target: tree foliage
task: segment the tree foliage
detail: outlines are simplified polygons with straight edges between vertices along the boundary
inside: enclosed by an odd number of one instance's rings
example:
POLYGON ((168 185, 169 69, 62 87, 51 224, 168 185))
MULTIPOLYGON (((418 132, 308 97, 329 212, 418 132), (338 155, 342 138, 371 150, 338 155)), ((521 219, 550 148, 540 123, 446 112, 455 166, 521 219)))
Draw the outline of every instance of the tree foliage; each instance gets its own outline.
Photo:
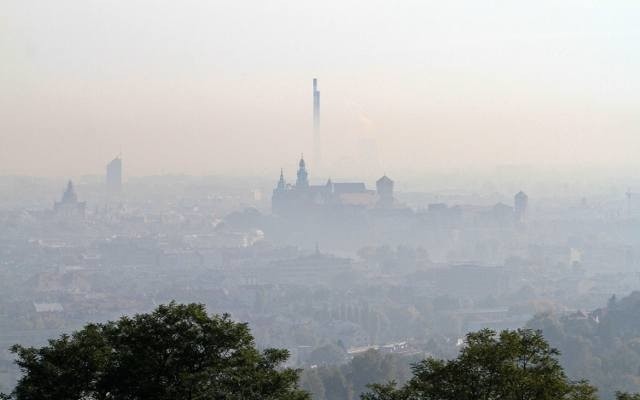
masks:
POLYGON ((353 357, 349 362, 339 365, 330 365, 307 369, 301 373, 300 386, 312 394, 314 400, 351 400, 360 398, 361 394, 367 391, 367 385, 391 381, 406 382, 411 376, 411 364, 419 360, 419 355, 404 356, 396 354, 385 354, 379 351, 370 349, 353 357))
POLYGON ((103 324, 90 324, 70 335, 64 335, 41 348, 13 346, 12 350, 17 356, 17 362, 23 373, 13 394, 17 400, 92 399, 102 400, 171 399, 280 399, 293 400, 309 398, 306 393, 297 389, 298 374, 296 370, 279 368, 289 355, 285 350, 271 349, 258 351, 246 324, 233 322, 228 315, 207 315, 204 305, 196 304, 181 305, 173 303, 160 306, 151 313, 122 318, 117 321, 103 324))
POLYGON ((484 330, 466 335, 466 345, 455 360, 441 360, 430 358, 413 365, 413 377, 406 384, 399 388, 393 383, 382 385, 373 385, 370 392, 361 397, 365 400, 498 400, 596 400, 595 389, 585 382, 572 382, 566 376, 557 359, 559 352, 548 345, 539 331, 523 329, 514 331, 504 331, 498 334, 490 330, 484 330))
POLYGON ((609 400, 614 399, 616 391, 636 392, 640 391, 640 380, 638 372, 640 368, 640 292, 634 292, 623 298, 611 297, 605 307, 586 314, 582 313, 558 315, 549 313, 538 315, 528 323, 528 327, 541 330, 551 345, 561 350, 560 361, 569 377, 580 377, 588 380, 598 388, 601 398, 609 400))
POLYGON ((620 392, 616 392, 615 397, 616 395, 616 400, 640 400, 640 394, 631 394, 620 392))

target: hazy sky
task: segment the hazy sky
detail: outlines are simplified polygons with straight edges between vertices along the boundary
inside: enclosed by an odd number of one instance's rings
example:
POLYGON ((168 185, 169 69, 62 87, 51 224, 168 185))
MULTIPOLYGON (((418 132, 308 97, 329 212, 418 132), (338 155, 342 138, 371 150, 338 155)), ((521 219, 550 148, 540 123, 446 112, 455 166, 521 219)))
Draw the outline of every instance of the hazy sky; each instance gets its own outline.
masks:
POLYGON ((500 164, 640 164, 640 2, 633 0, 444 1, 256 0, 144 0, 0 0, 0 174, 71 175, 102 173, 107 161, 122 150, 127 175, 167 173, 213 174, 220 173, 277 174, 282 165, 291 175, 301 151, 311 155, 311 79, 318 76, 322 99, 323 154, 328 165, 326 173, 342 170, 344 175, 500 164))

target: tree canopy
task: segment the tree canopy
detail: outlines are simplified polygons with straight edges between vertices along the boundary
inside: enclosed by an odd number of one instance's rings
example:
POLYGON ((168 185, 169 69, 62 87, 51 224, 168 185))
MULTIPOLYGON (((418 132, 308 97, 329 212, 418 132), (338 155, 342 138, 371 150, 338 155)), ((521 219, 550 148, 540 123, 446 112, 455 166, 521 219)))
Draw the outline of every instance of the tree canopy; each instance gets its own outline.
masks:
POLYGON ((117 321, 100 324, 90 324, 70 335, 64 335, 41 348, 13 346, 12 350, 17 356, 17 362, 23 374, 12 395, 18 400, 101 399, 127 400, 146 399, 238 399, 246 400, 257 399, 290 400, 307 399, 308 395, 297 388, 298 371, 280 367, 288 357, 287 351, 275 349, 257 350, 247 324, 233 322, 228 315, 208 315, 204 306, 200 304, 181 305, 173 303, 160 306, 151 313, 121 318, 117 321))
POLYGON ((466 335, 466 345, 455 360, 441 360, 429 358, 414 365, 412 378, 403 386, 398 388, 394 383, 382 385, 372 385, 370 392, 362 396, 362 400, 495 400, 593 400, 597 398, 595 388, 584 382, 572 382, 566 376, 557 359, 558 351, 550 347, 539 331, 523 329, 514 331, 503 331, 499 334, 490 330, 484 330, 466 335))
MULTIPOLYGON (((170 400, 308 400, 309 394, 298 388, 298 371, 281 366, 288 357, 287 350, 271 349, 259 351, 246 324, 233 322, 227 314, 209 316, 202 304, 171 304, 160 306, 152 312, 101 324, 90 324, 70 335, 64 335, 39 348, 16 345, 12 347, 23 374, 11 396, 0 394, 0 399, 36 400, 170 400)), ((369 385, 369 391, 361 396, 362 400, 597 400, 596 389, 585 381, 573 381, 568 378, 558 360, 559 352, 549 345, 538 330, 521 329, 501 331, 483 330, 466 335, 466 344, 455 359, 447 360, 428 358, 413 365, 411 378, 399 387, 393 382, 369 385)), ((323 367, 305 375, 305 385, 319 398, 348 400, 369 382, 381 382, 394 375, 391 360, 371 351, 355 358, 348 365, 349 383, 340 369, 323 367)), ((640 395, 617 392, 617 400, 640 400, 640 395)))
POLYGON ((608 400, 615 398, 615 391, 640 392, 640 316, 640 292, 636 291, 622 298, 611 297, 605 306, 588 313, 562 314, 549 313, 538 315, 527 324, 531 329, 540 329, 551 345, 559 349, 562 353, 560 360, 568 376, 587 379, 598 388, 601 398, 608 400))

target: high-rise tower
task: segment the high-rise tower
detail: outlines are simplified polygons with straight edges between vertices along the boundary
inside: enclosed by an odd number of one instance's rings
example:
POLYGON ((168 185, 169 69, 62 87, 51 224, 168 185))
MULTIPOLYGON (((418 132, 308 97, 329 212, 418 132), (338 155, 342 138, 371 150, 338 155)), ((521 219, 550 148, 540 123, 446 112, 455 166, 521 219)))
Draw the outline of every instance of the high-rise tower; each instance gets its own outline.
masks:
POLYGON ((317 169, 321 164, 321 149, 320 126, 320 92, 317 87, 317 78, 313 78, 313 127, 314 163, 317 169))
POLYGON ((120 195, 122 190, 122 159, 118 156, 106 165, 106 181, 107 193, 109 197, 112 197, 120 195))
POLYGON ((523 191, 519 191, 514 197, 514 207, 515 217, 516 223, 520 224, 524 224, 526 222, 528 203, 528 197, 523 191))

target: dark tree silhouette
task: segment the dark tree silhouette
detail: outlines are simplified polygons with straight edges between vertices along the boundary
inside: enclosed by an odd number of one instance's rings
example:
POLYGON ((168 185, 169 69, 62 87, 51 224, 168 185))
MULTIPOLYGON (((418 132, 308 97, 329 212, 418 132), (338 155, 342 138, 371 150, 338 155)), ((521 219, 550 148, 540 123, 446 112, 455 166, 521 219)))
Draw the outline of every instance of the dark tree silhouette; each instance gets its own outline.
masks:
POLYGON ((149 399, 237 399, 247 400, 258 399, 289 400, 308 399, 308 394, 297 389, 298 371, 279 367, 288 357, 286 350, 270 349, 260 352, 255 348, 254 341, 246 324, 234 322, 226 315, 209 316, 202 304, 181 305, 172 303, 159 307, 151 313, 122 318, 117 321, 103 324, 90 324, 70 335, 65 335, 40 348, 13 346, 12 350, 17 356, 17 362, 23 373, 13 394, 17 400, 103 399, 126 400, 149 399))
POLYGON ((596 400, 596 390, 586 382, 573 382, 569 381, 557 359, 558 351, 550 347, 539 331, 526 330, 504 331, 498 334, 490 330, 484 330, 466 335, 467 343, 457 359, 445 361, 430 358, 414 365, 414 377, 404 386, 397 388, 393 382, 385 385, 372 385, 370 392, 362 396, 362 400, 498 400, 596 400))

